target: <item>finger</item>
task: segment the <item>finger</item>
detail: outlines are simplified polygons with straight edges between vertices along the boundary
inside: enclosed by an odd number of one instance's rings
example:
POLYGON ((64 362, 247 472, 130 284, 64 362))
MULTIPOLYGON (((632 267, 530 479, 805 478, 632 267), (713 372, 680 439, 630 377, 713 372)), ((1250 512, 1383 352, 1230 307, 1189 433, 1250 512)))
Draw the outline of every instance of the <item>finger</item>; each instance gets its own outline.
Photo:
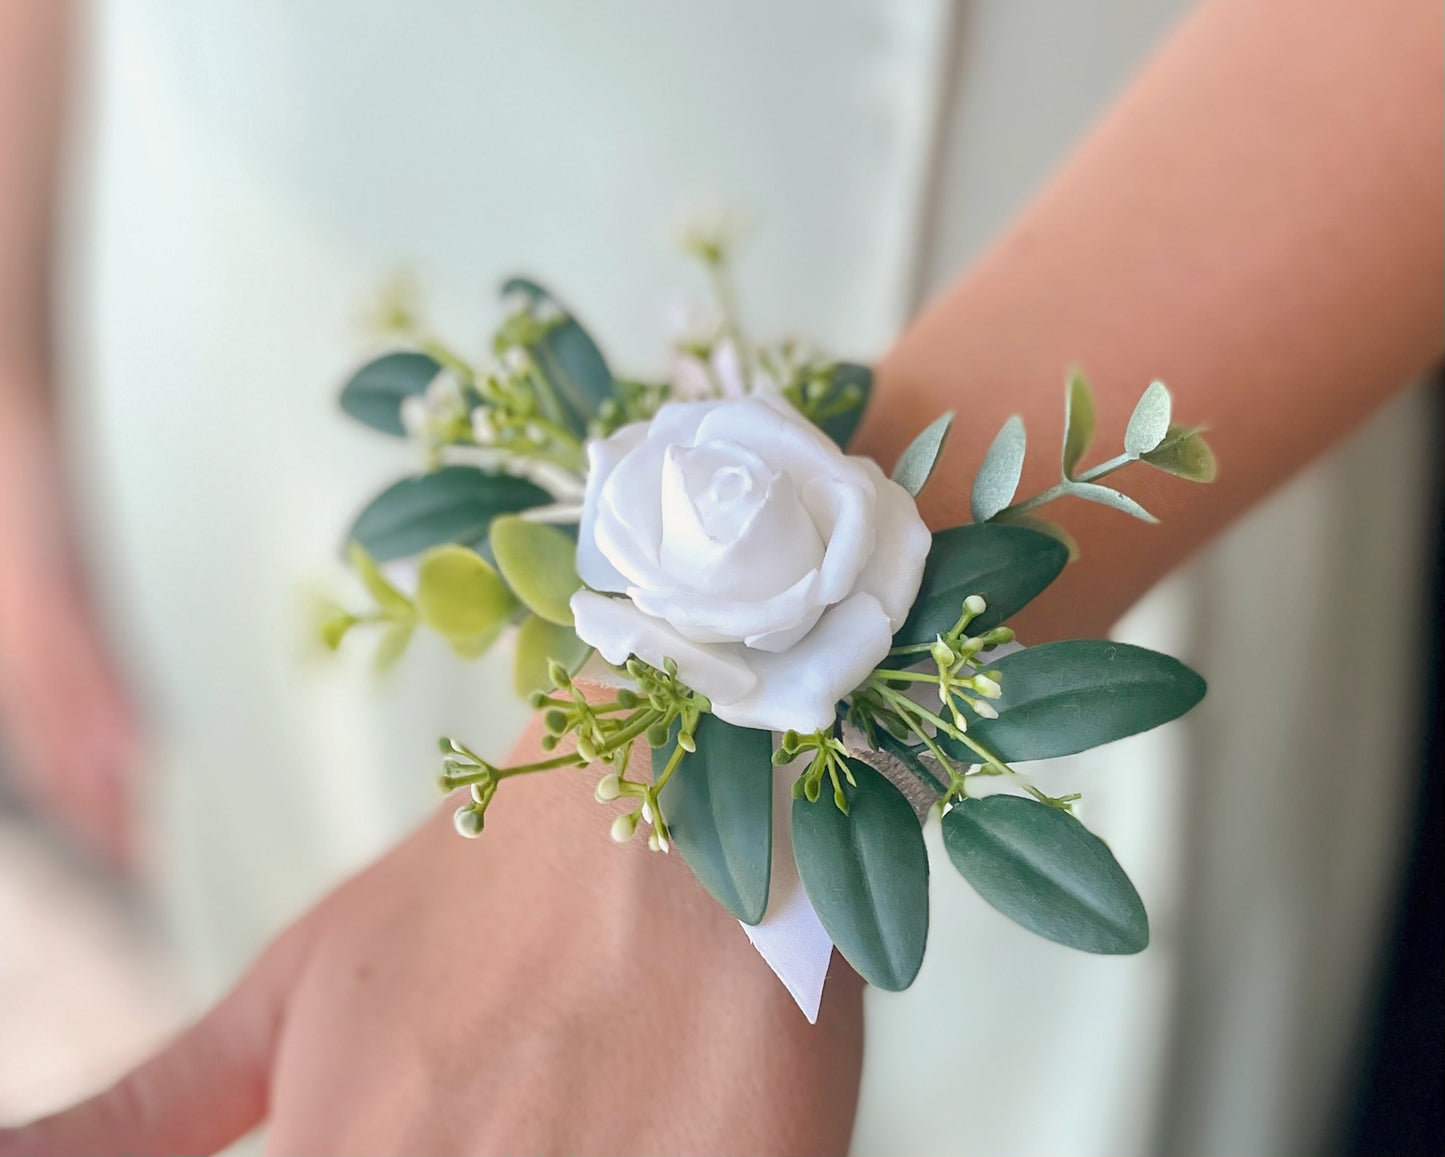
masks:
POLYGON ((242 1135, 265 1117, 269 1069, 288 989, 298 967, 302 949, 300 925, 280 937, 224 1000, 170 1045, 102 1093, 71 1108, 18 1129, 0 1129, 0 1157, 59 1157, 81 1153, 97 1155, 214 1153, 242 1135))

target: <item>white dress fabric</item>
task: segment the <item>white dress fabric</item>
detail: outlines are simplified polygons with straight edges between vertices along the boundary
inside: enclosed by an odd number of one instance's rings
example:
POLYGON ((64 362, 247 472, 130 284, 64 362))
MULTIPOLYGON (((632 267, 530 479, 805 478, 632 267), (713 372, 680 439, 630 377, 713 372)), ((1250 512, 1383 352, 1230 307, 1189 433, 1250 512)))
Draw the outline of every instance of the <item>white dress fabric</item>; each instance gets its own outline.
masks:
MULTIPOLYGON (((1018 209, 1183 7, 1182 0, 1061 5, 1038 0, 667 3, 416 3, 399 0, 116 0, 95 6, 63 291, 71 430, 101 589, 154 725, 159 878, 201 994, 217 991, 279 925, 433 807, 434 737, 452 731, 500 755, 524 717, 509 697, 506 655, 464 665, 424 634, 389 678, 373 678, 360 643, 329 662, 307 651, 304 590, 330 576, 345 519, 370 493, 415 465, 411 451, 342 420, 333 399, 346 370, 369 351, 357 319, 384 276, 405 266, 423 287, 439 332, 479 350, 505 273, 529 271, 571 302, 623 368, 658 371, 668 302, 702 288, 670 243, 679 213, 714 202, 739 205, 754 227, 739 275, 753 328, 788 327, 850 357, 879 355, 919 299, 956 273, 1018 209)), ((1135 878, 1153 916, 1154 944, 1134 959, 1090 958, 1031 937, 982 904, 951 868, 932 829, 932 938, 920 981, 905 994, 868 993, 864 1083, 854 1148, 869 1153, 1289 1152, 1314 1148, 1340 1075, 1389 886, 1411 751, 1408 745, 1421 437, 1407 401, 1146 602, 1122 628, 1129 638, 1187 656, 1212 679, 1211 697, 1190 721, 1048 768, 1135 878), (1344 636, 1363 640, 1346 663, 1336 649, 1344 636)))

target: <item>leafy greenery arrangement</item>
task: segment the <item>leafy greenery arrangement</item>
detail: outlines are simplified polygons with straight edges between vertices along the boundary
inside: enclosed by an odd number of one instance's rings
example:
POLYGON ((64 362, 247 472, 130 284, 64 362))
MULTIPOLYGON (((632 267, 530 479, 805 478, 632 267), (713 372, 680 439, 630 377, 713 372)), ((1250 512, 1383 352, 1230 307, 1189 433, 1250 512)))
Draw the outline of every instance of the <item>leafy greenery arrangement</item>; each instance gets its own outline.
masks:
POLYGON ((752 346, 733 313, 724 247, 703 239, 692 246, 718 285, 723 316, 712 331, 681 340, 673 382, 619 379, 581 324, 542 286, 518 277, 503 288, 517 305, 495 336, 490 364, 478 367, 420 331, 405 310, 395 327, 407 347, 365 364, 342 390, 342 410, 381 433, 418 439, 428 468, 387 488, 362 511, 348 532, 350 559, 375 604, 330 616, 323 633, 332 647, 363 624, 380 628, 379 660, 395 659, 419 623, 443 634, 460 656, 479 656, 515 626, 515 685, 543 714, 545 759, 497 768, 456 739, 442 739, 444 790, 470 789, 455 821, 463 835, 480 835, 491 800, 507 778, 556 768, 600 768, 596 799, 622 802, 611 831, 622 842, 644 826, 656 851, 676 846, 704 888, 743 923, 757 924, 768 911, 775 765, 793 768, 792 849, 808 898, 832 941, 870 983, 905 989, 919 972, 929 929, 928 864, 916 800, 939 816, 951 863, 994 908, 1043 937, 1092 953, 1137 953, 1149 943, 1148 920, 1138 894, 1108 848, 1072 814, 1075 796, 1049 797, 1015 771, 1015 764, 1074 753, 1155 727, 1188 712, 1205 694, 1204 680, 1173 658, 1126 644, 1081 639, 1016 649, 1007 621, 1058 577, 1077 547, 1033 512, 1056 497, 1073 496, 1152 521, 1140 504, 1100 480, 1135 462, 1206 483, 1216 467, 1200 429, 1173 423, 1169 391, 1156 381, 1138 401, 1120 455, 1081 470, 1094 433, 1093 399, 1082 375, 1069 377, 1060 481, 1039 495, 1015 500, 1026 449, 1022 422, 1013 417, 999 431, 972 484, 972 523, 927 534, 912 502, 931 477, 953 420, 946 414, 918 434, 887 480, 871 462, 843 454, 872 388, 867 367, 819 358, 792 344, 752 346), (816 550, 761 596, 756 590, 759 554, 817 534, 816 550), (415 557, 415 591, 404 592, 379 564, 415 557), (979 778, 998 775, 1022 793, 976 794, 979 778), (576 679, 590 659, 608 690, 576 679), (630 764, 643 741, 656 753, 649 767, 630 764))

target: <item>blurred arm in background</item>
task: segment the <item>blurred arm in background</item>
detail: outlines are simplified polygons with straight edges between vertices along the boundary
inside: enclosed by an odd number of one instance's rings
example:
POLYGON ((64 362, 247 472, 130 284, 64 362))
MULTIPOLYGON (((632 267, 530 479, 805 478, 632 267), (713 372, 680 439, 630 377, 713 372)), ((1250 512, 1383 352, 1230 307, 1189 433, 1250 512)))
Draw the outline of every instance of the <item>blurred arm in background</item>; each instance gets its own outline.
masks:
MULTIPOLYGON (((860 447, 887 462, 931 415, 952 405, 961 411, 947 465, 926 495, 925 513, 936 526, 967 520, 966 478, 1007 413, 1024 413, 1038 449, 1025 484, 1052 481, 1063 367, 1082 363, 1100 386, 1103 442, 1117 440, 1136 395, 1154 375, 1171 381, 1186 420, 1212 421, 1224 473, 1212 489, 1135 477, 1124 483, 1167 520, 1147 528, 1111 511, 1064 511, 1088 550, 1026 627, 1027 637, 1100 632, 1165 571, 1442 355, 1442 17, 1437 0, 1211 0, 1182 30, 1001 244, 920 319, 884 363, 860 447)), ((304 917, 224 1003, 159 1057, 89 1103, 0 1139, 0 1154, 218 1149, 265 1114, 277 1151, 825 1151, 840 1147, 858 1081, 860 1010, 855 986, 829 982, 827 1024, 809 1031, 721 913, 671 864, 607 846, 589 799, 566 780, 523 782, 493 810, 479 850, 447 838, 445 814, 304 917), (663 1112, 612 1094, 618 1071, 664 1081, 663 1112), (629 1023, 615 997, 646 975, 652 1020, 629 1023), (531 817, 551 815, 568 854, 537 836, 531 817)), ((536 733, 516 754, 531 759, 536 733)))
POLYGON ((1005 418, 1023 415, 1031 445, 1019 495, 1033 494, 1057 481, 1065 368, 1079 365, 1094 383, 1099 417, 1095 457, 1117 453, 1132 406, 1151 378, 1163 379, 1173 390, 1178 421, 1206 425, 1221 467, 1217 483, 1196 487, 1137 466, 1116 479, 1163 522, 1156 526, 1071 498, 1044 509, 1082 543, 1083 556, 1018 619, 1021 637, 1100 636, 1164 574, 1439 361, 1445 350, 1445 65, 1442 61, 1442 8, 1435 0, 1215 0, 1186 22, 1014 228, 912 325, 878 369, 878 392, 857 438, 858 450, 891 464, 927 417, 953 407, 960 411, 939 477, 922 495, 923 514, 934 527, 970 521, 967 482, 1005 418))
POLYGON ((123 861, 129 852, 127 779, 134 765, 135 735, 122 690, 88 606, 69 531, 49 380, 48 273, 68 48, 69 6, 61 0, 9 0, 0 7, 0 737, 21 789, 60 824, 110 860, 123 861))

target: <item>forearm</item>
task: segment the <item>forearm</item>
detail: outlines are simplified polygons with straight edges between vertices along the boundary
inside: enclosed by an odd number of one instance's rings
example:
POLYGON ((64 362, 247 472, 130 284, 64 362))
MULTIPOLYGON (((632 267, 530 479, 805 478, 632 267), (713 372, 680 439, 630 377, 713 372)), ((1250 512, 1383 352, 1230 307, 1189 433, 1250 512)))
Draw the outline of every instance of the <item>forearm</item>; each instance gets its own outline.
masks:
POLYGON ((0 405, 21 387, 43 379, 46 362, 48 269, 66 55, 67 5, 60 0, 14 0, 0 9, 0 382, 10 382, 9 389, 0 385, 0 405))
POLYGON ((1075 364, 1086 370, 1098 393, 1100 447, 1118 447, 1132 404, 1151 378, 1167 381, 1183 421, 1208 423, 1222 469, 1213 487, 1190 486, 1139 467, 1120 477, 1121 485, 1164 520, 1156 527, 1068 499, 1048 511, 1079 538, 1085 555, 1027 615, 1022 628, 1032 638, 1103 631, 1159 578, 1210 536, 1340 437, 1445 351, 1442 117, 1441 13, 1437 4, 1212 0, 1185 25, 1007 236, 910 328, 879 368, 878 394, 858 438, 858 450, 891 463, 926 415, 951 407, 961 411, 939 479, 924 495, 923 512, 935 527, 968 521, 968 479, 1006 416, 1022 413, 1032 442, 1020 494, 1034 493, 1057 479, 1064 372, 1075 364))

